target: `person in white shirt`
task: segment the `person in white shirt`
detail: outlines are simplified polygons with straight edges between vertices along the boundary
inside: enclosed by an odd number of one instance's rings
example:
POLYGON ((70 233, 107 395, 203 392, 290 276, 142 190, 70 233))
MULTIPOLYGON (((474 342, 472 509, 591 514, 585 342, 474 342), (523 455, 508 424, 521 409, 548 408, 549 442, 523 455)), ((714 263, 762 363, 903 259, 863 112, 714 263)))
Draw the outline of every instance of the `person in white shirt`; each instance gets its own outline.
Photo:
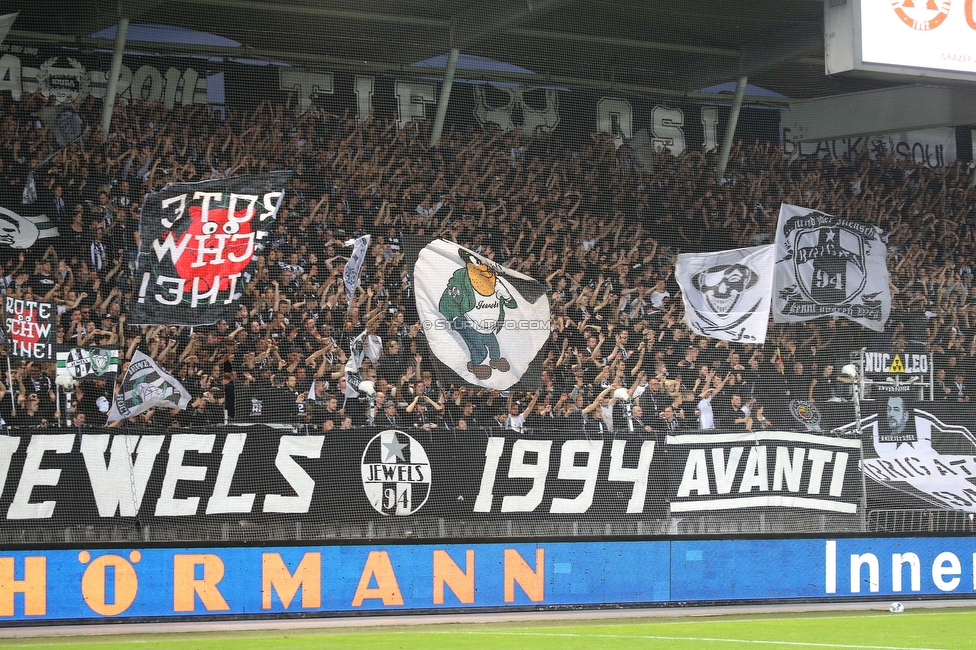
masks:
POLYGON ((731 377, 731 373, 712 387, 708 386, 714 380, 715 370, 708 372, 705 388, 700 395, 701 398, 697 405, 696 413, 699 418, 699 425, 701 430, 712 430, 716 428, 714 413, 711 402, 714 397, 719 393, 731 377))

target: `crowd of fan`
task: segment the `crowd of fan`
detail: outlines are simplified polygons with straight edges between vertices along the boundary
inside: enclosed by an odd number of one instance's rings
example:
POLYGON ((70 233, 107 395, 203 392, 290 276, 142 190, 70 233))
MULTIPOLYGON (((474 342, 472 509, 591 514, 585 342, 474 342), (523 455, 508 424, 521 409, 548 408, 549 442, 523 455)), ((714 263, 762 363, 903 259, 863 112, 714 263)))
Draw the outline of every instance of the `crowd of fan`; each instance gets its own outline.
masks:
MULTIPOLYGON (((377 118, 358 125, 353 118, 264 101, 251 111, 227 111, 226 120, 200 106, 167 111, 158 105, 132 102, 117 108, 106 146, 99 126, 49 160, 51 137, 33 115, 45 100, 26 93, 20 103, 0 95, 0 204, 20 211, 26 202, 53 218, 61 234, 24 251, 0 248, 0 288, 10 295, 56 303, 60 312, 57 343, 120 348, 123 361, 140 349, 178 378, 194 397, 186 411, 157 409, 118 424, 140 427, 193 426, 230 420, 306 423, 327 431, 376 424, 435 431, 562 427, 593 432, 624 426, 615 394, 620 387, 636 398, 632 412, 637 431, 658 434, 679 428, 758 428, 778 425, 784 398, 818 403, 848 398, 851 388, 837 383, 837 369, 864 345, 895 351, 935 353, 938 399, 968 402, 970 362, 976 354, 976 288, 973 284, 974 220, 970 172, 962 162, 934 170, 880 154, 875 160, 788 158, 777 143, 736 143, 723 183, 714 181, 715 155, 689 151, 676 158, 662 150, 648 171, 601 133, 583 142, 474 127, 449 129, 436 148, 428 148, 428 123, 415 122, 398 131, 394 120, 377 118), (771 325, 766 345, 722 342, 688 332, 673 269, 678 252, 728 249, 771 241, 781 201, 875 224, 886 233, 893 314, 883 335, 840 318, 789 326, 771 325), (141 202, 146 194, 172 183, 286 169, 295 171, 272 236, 256 260, 256 271, 233 319, 205 327, 138 326, 126 322, 126 301, 132 290, 141 202), (541 390, 497 392, 440 381, 418 319, 401 243, 405 234, 447 238, 548 284, 553 332, 545 350, 541 390), (375 412, 344 376, 350 340, 365 330, 376 336, 361 368, 362 378, 376 381, 375 412), (341 271, 350 251, 342 241, 367 233, 373 236, 354 306, 347 306, 341 271)), ((14 361, 0 411, 7 425, 44 426, 71 419, 74 425, 103 426, 114 386, 103 380, 85 380, 75 390, 70 411, 56 391, 53 363, 14 361)), ((90 100, 78 110, 90 125, 97 125, 99 105, 90 100)))

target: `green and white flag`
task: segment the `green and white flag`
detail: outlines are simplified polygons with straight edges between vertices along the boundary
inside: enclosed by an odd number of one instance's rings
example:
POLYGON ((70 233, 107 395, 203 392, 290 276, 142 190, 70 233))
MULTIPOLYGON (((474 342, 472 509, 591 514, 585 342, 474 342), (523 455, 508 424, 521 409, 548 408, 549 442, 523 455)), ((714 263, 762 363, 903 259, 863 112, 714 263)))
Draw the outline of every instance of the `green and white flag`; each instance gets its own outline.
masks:
POLYGON ((186 409, 191 397, 188 391, 171 375, 160 369, 152 358, 136 350, 114 400, 108 418, 109 422, 136 416, 155 407, 186 409))
POLYGON ((91 348, 83 348, 64 346, 60 346, 56 353, 57 359, 57 376, 65 375, 76 381, 90 377, 97 378, 103 378, 114 382, 118 369, 119 349, 91 348))

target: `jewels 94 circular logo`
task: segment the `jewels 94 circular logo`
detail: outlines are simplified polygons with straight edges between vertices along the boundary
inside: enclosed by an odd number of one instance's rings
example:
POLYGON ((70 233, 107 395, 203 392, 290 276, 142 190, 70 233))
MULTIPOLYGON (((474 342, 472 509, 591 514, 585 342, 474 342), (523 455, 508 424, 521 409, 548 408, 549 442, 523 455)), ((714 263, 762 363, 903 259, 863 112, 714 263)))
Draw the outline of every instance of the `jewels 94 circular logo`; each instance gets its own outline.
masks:
POLYGON ((429 497, 431 488, 431 466, 426 452, 420 443, 406 433, 396 430, 386 430, 373 437, 364 450, 361 466, 361 475, 366 496, 373 508, 385 516, 403 516, 410 515, 421 509, 429 497))
POLYGON ((892 6, 896 14, 903 23, 916 30, 925 31, 934 29, 943 23, 950 10, 951 0, 893 0, 892 6))

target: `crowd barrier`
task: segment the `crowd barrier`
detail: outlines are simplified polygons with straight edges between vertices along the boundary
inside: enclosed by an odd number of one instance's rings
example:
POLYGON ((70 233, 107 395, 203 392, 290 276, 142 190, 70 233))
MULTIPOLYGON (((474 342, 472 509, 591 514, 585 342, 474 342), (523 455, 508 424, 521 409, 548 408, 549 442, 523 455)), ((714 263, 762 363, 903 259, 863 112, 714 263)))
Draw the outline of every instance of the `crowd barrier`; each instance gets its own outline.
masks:
POLYGON ((445 544, 405 543, 320 546, 287 545, 251 547, 35 550, 0 553, 0 623, 108 619, 289 615, 304 616, 478 608, 670 605, 714 602, 852 599, 971 596, 976 590, 976 542, 971 537, 823 538, 781 539, 458 543, 445 544))

